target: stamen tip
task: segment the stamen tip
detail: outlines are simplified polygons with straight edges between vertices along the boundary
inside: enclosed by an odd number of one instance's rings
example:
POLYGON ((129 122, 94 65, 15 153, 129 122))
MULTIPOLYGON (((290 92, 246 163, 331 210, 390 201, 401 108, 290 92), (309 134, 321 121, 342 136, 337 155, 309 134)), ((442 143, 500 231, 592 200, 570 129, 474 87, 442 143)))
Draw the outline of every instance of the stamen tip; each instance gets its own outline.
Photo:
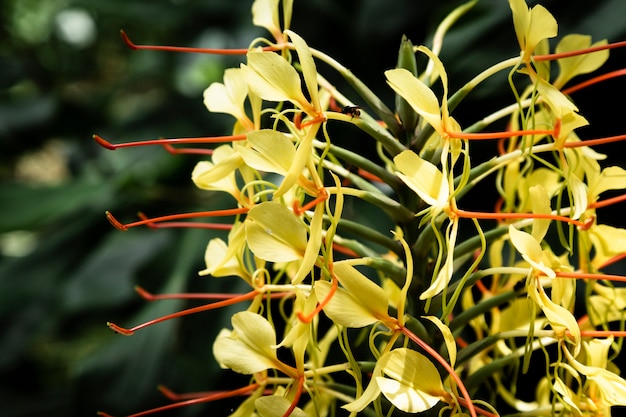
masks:
POLYGON ((95 133, 92 137, 98 144, 107 149, 112 150, 116 150, 117 147, 106 140, 100 136, 96 134, 95 133))
POLYGON ((121 223, 108 211, 106 211, 105 214, 107 218, 108 221, 117 229, 123 231, 127 231, 128 229, 126 226, 121 223))
POLYGON ((137 50, 138 48, 130 39, 127 35, 124 30, 120 30, 120 34, 125 44, 130 48, 134 50, 137 50))
POLYGON ((97 414, 98 416, 103 417, 113 417, 113 416, 107 413, 100 411, 98 411, 97 414))
POLYGON ((119 326, 114 323, 110 322, 107 322, 107 326, 112 330, 117 333, 121 334, 125 336, 131 336, 135 333, 133 331, 119 326))

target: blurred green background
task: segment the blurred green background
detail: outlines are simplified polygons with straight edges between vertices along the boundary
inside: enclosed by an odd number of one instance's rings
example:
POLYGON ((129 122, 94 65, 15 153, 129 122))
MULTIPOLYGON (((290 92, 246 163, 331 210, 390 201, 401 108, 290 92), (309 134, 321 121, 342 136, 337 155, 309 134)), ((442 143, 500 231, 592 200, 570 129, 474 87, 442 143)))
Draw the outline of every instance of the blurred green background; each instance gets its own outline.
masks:
MULTIPOLYGON (((241 63, 241 58, 128 50, 118 35, 123 28, 136 43, 224 48, 245 47, 254 37, 266 34, 251 24, 250 0, 2 0, 0 4, 0 288, 0 416, 93 416, 98 409, 121 415, 167 403, 155 389, 160 382, 179 392, 210 390, 229 386, 212 359, 211 343, 219 328, 229 325, 230 309, 163 323, 141 331, 131 338, 116 335, 105 326, 106 320, 129 326, 194 304, 172 301, 145 303, 132 289, 137 283, 152 292, 208 291, 233 292, 246 290, 237 281, 197 278, 206 244, 218 231, 133 229, 125 233, 113 229, 103 215, 108 209, 123 221, 133 221, 140 210, 151 216, 229 206, 232 202, 219 195, 195 190, 189 178, 197 156, 172 156, 159 147, 106 151, 91 140, 93 132, 115 142, 167 137, 182 137, 229 134, 230 116, 209 114, 202 105, 202 92, 212 81, 220 81, 224 69, 241 63)), ((381 72, 394 66, 401 34, 406 34, 416 45, 427 41, 439 21, 461 1, 297 0, 292 28, 313 45, 340 60, 392 105, 394 101, 381 72)), ((454 89, 490 64, 518 53, 506 0, 482 0, 451 32, 441 54, 454 89)), ((614 41, 626 39, 624 0, 572 1, 542 1, 560 23, 560 34, 585 33, 614 41)), ((623 134, 623 80, 616 80, 577 95, 577 102, 594 127, 582 130, 586 137, 623 134)), ((511 100, 503 78, 495 78, 458 109, 457 117, 465 126, 511 100)), ((212 407, 194 406, 168 415, 223 415, 237 402, 212 407)), ((614 51, 608 69, 625 67, 626 52, 614 51)), ((349 141, 367 140, 357 132, 337 130, 349 141)), ((619 165, 622 151, 617 147, 605 148, 619 165)), ((322 65, 319 70, 341 86, 343 82, 322 65)), ((492 153, 492 145, 479 145, 477 152, 492 153)), ((615 211, 615 223, 622 221, 615 211)))

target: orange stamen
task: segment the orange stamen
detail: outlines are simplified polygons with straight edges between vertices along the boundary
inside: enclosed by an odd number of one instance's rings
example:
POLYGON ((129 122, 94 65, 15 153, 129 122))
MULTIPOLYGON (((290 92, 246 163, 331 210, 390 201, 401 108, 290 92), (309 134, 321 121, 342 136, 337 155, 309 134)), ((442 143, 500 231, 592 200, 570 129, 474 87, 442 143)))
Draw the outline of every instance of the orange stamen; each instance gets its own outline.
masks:
POLYGON ((206 137, 182 138, 160 139, 134 142, 130 142, 118 144, 113 144, 95 133, 92 137, 96 142, 105 148, 111 150, 115 150, 119 148, 141 146, 174 144, 197 143, 225 143, 235 141, 246 140, 246 134, 226 136, 206 137))
POLYGON ((604 74, 593 78, 562 90, 562 93, 568 95, 578 91, 582 89, 600 82, 608 80, 617 77, 621 76, 626 75, 626 69, 621 69, 604 74))
POLYGON ((591 273, 577 272, 562 272, 558 271, 560 272, 556 272, 556 276, 562 278, 586 279, 595 280, 605 280, 617 282, 626 282, 626 276, 606 274, 591 273))
POLYGON ((588 205, 588 208, 595 208, 593 209, 601 208, 615 204, 621 202, 626 201, 626 195, 620 195, 622 196, 618 196, 595 202, 588 205))
POLYGON ((330 291, 324 299, 318 303, 317 307, 309 314, 305 315, 301 312, 297 312, 297 316, 300 321, 304 323, 310 323, 316 315, 318 315, 333 297, 337 289, 338 285, 338 281, 336 277, 332 271, 331 272, 332 276, 331 287, 330 291))
MULTIPOLYGON (((182 47, 171 46, 149 45, 139 45, 132 42, 125 32, 121 29, 120 33, 123 40, 128 47, 134 50, 151 50, 175 52, 211 54, 224 55, 246 55, 251 49, 244 48, 236 49, 220 49, 204 48, 182 47)), ((267 46, 260 48, 264 51, 274 51, 281 49, 277 46, 267 46)))
POLYGON ((425 351, 441 365, 456 383, 463 396, 464 397, 458 398, 459 402, 463 402, 468 409, 472 417, 477 417, 476 409, 471 400, 471 398, 465 386, 460 378, 449 363, 432 347, 421 339, 407 328, 403 326, 400 329, 402 333, 419 346, 425 351))
POLYGON ((297 389, 294 398, 289 407, 283 415, 282 417, 289 417, 295 409, 296 408, 302 393, 304 382, 304 376, 299 376, 297 384, 297 389))
POLYGON ((552 130, 528 130, 506 131, 502 132, 480 133, 452 132, 447 132, 447 135, 452 138, 455 138, 471 140, 478 140, 499 139, 513 137, 517 136, 532 135, 545 135, 556 136, 557 131, 556 128, 552 130))
POLYGON ((581 55, 587 54, 603 50, 608 50, 622 47, 626 47, 626 41, 616 42, 616 43, 601 45, 596 46, 573 51, 558 53, 541 55, 537 55, 533 56, 533 61, 537 62, 555 60, 565 58, 581 55))
POLYGON ((154 319, 136 326, 129 329, 121 327, 114 323, 108 321, 107 326, 116 332, 126 336, 131 336, 138 330, 168 320, 181 317, 188 315, 220 308, 252 299, 260 294, 256 289, 245 294, 240 295, 221 301, 187 309, 154 319))
POLYGON ((562 147, 567 148, 574 148, 586 146, 592 146, 606 144, 626 140, 626 135, 618 135, 614 136, 596 139, 584 140, 577 142, 566 142, 562 144, 562 147))
MULTIPOLYGON (((235 298, 241 296, 241 294, 221 293, 183 293, 161 294, 153 294, 139 286, 135 286, 135 291, 143 298, 148 301, 153 301, 171 299, 200 299, 225 300, 235 298)), ((267 293, 263 294, 264 298, 275 299, 293 295, 293 292, 276 292, 274 293, 267 293)))
POLYGON ((175 148, 168 143, 162 145, 165 149, 165 150, 171 154, 193 154, 208 155, 212 155, 214 150, 213 149, 191 148, 175 148))
MULTIPOLYGON (((232 230, 233 225, 229 223, 212 223, 190 222, 163 222, 159 223, 148 223, 145 225, 153 229, 168 228, 195 228, 199 229, 222 230, 232 230)), ((141 220, 151 220, 144 214, 139 211, 138 216, 141 220)))
POLYGON ((373 182, 383 183, 383 180, 379 178, 379 177, 361 168, 358 168, 357 173, 357 174, 363 178, 373 182))
POLYGON ((549 219, 573 224, 584 230, 588 229, 596 218, 593 217, 583 222, 568 217, 541 213, 494 213, 474 212, 457 209, 453 211, 458 217, 474 219, 489 219, 493 220, 504 219, 520 219, 524 218, 537 219, 549 219))
MULTIPOLYGON (((232 397, 246 395, 260 386, 257 382, 235 390, 212 393, 208 395, 179 402, 155 408, 130 415, 126 417, 140 417, 165 411, 183 407, 190 405, 199 404, 232 397)), ((98 412, 98 415, 105 417, 113 417, 103 412, 98 412)))
POLYGON ((170 220, 174 220, 204 217, 216 217, 238 215, 247 213, 250 209, 242 207, 240 208, 209 211, 199 212, 183 213, 152 218, 151 219, 145 218, 143 220, 126 224, 120 222, 108 211, 105 213, 107 218, 112 225, 119 230, 125 231, 129 228, 144 225, 148 225, 149 227, 153 227, 155 223, 166 222, 170 220))

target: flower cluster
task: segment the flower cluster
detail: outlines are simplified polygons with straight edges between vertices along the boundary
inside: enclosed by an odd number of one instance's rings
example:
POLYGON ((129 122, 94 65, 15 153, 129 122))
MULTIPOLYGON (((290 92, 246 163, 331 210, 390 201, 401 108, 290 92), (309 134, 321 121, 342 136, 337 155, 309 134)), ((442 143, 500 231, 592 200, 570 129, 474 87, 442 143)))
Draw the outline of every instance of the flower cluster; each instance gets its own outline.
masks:
MULTIPOLYGON (((588 124, 570 97, 578 90, 625 72, 608 73, 574 86, 571 79, 600 69, 612 48, 623 46, 577 34, 563 37, 551 53, 549 40, 557 35, 557 21, 543 6, 528 7, 524 0, 509 0, 520 55, 487 68, 454 93, 449 93, 447 72, 439 56, 445 31, 475 3, 461 5, 441 24, 430 48, 402 40, 397 67, 383 74, 398 100, 394 111, 338 61, 313 48, 290 28, 293 0, 256 0, 252 8, 254 25, 266 28, 274 39, 255 39, 246 51, 195 51, 201 53, 245 53, 245 63, 224 72, 223 82, 210 85, 203 94, 207 110, 234 117, 232 136, 148 141, 115 145, 96 135, 94 139, 107 148, 161 144, 173 153, 191 152, 209 155, 192 170, 192 181, 199 189, 231 195, 235 206, 223 210, 166 216, 122 224, 108 212, 109 221, 122 230, 141 225, 152 227, 225 227, 217 224, 177 221, 199 217, 232 216, 227 241, 216 238, 207 243, 203 276, 244 281, 250 292, 221 296, 222 300, 154 320, 129 329, 109 322, 111 329, 126 335, 163 320, 242 302, 241 311, 232 316, 232 328, 221 330, 212 351, 220 366, 250 377, 250 384, 235 390, 185 397, 166 391, 174 403, 138 415, 239 395, 247 396, 232 416, 325 416, 337 408, 379 416, 424 412, 457 416, 497 416, 499 407, 517 410, 517 415, 606 416, 613 405, 626 405, 626 384, 611 361, 619 352, 625 321, 626 291, 620 284, 626 277, 603 274, 602 269, 621 260, 626 250, 626 230, 600 223, 602 208, 625 200, 624 195, 602 200, 605 191, 626 189, 626 169, 601 165, 605 156, 591 147, 626 139, 626 135, 581 141, 575 130, 588 124), (507 70, 514 103, 463 128, 453 117, 455 107, 486 79, 507 70), (377 159, 343 147, 328 134, 328 124, 347 123, 366 133, 377 146, 377 159), (350 220, 343 207, 350 200, 361 200, 396 225, 387 233, 350 220), (545 375, 537 385, 535 401, 518 398, 515 380, 528 369, 531 358, 545 362, 545 375), (493 187, 499 194, 495 212, 463 211, 464 198, 473 187, 493 187), (316 70, 321 61, 345 78, 362 100, 357 106, 316 70), (475 140, 498 140, 500 153, 486 162, 473 164, 471 146, 475 140), (179 148, 175 144, 222 143, 211 149, 179 148), (430 64, 418 75, 415 56, 424 56, 430 64), (508 130, 496 133, 488 128, 508 118, 508 130), (342 361, 331 352, 342 351, 342 361)), ((192 295, 153 295, 140 288, 140 294, 151 300, 192 295)), ((136 45, 124 37, 133 49, 178 49, 136 45)))

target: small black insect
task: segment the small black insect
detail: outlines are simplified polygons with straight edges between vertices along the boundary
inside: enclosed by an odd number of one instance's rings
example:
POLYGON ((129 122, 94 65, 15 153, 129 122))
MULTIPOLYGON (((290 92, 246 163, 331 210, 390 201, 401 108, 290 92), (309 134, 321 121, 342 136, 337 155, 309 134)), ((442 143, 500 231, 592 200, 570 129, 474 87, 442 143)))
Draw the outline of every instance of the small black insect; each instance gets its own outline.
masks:
POLYGON ((361 113, 360 110, 361 108, 358 106, 346 106, 342 108, 341 113, 351 115, 351 117, 359 117, 361 113))

